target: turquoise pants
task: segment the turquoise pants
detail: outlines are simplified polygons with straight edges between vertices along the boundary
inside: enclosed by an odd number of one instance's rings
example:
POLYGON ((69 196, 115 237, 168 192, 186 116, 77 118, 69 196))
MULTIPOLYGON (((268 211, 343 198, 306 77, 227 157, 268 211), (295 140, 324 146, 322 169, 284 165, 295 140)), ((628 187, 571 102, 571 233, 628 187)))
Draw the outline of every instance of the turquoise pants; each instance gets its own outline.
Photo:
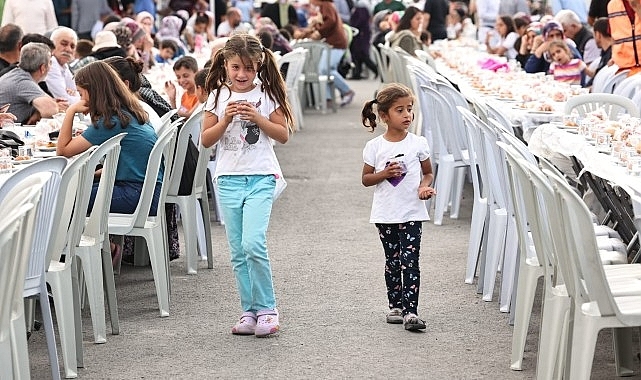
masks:
POLYGON ((254 312, 264 309, 274 309, 276 305, 273 287, 271 267, 266 244, 266 233, 268 226, 272 207, 275 184, 275 177, 271 175, 226 175, 218 177, 217 181, 220 205, 224 220, 226 233, 231 255, 231 261, 237 284, 243 311, 250 311, 254 312))

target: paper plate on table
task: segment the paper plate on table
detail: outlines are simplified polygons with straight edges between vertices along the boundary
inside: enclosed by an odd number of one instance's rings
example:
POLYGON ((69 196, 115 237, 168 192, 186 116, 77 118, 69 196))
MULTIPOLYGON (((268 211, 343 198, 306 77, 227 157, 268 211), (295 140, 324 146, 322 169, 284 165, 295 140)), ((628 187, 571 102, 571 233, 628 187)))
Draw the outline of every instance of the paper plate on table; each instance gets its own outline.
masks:
POLYGON ((36 151, 37 150, 44 152, 52 152, 56 151, 57 148, 55 147, 40 146, 42 147, 37 147, 36 151))
POLYGON ((29 164, 34 162, 38 160, 35 158, 30 158, 32 159, 24 160, 12 160, 13 164, 16 165, 29 164))
POLYGON ((529 110, 528 113, 533 114, 537 114, 546 115, 553 114, 556 112, 552 111, 548 111, 534 110, 529 110))

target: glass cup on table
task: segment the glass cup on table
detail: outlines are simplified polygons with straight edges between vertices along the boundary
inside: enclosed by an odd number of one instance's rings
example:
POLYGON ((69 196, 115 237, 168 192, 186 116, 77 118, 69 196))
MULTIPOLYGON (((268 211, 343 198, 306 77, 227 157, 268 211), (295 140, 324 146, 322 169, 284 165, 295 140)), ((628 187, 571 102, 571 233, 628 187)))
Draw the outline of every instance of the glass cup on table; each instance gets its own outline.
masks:
POLYGON ((595 136, 595 145, 598 151, 609 152, 610 150, 611 135, 607 132, 596 132, 594 136, 595 136))
POLYGON ((628 172, 630 175, 635 176, 641 176, 641 156, 636 155, 638 156, 633 156, 628 158, 627 166, 628 172))
POLYGON ((0 151, 0 172, 10 171, 13 167, 13 161, 11 153, 11 148, 1 148, 0 151))

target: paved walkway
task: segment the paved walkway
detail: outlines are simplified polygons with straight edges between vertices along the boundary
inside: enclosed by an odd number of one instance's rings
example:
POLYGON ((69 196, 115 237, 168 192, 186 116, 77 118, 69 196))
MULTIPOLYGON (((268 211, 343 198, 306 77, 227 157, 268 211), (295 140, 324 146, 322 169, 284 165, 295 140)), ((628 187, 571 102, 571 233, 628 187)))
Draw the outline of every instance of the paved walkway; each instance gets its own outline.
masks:
MULTIPOLYGON (((528 336, 523 372, 510 371, 511 327, 507 324, 508 315, 499 312, 497 302, 483 302, 473 286, 463 283, 471 209, 471 187, 467 187, 460 218, 453 221, 446 216, 443 226, 425 225, 421 264, 422 280, 419 312, 429 325, 425 333, 407 333, 401 326, 384 323, 387 302, 383 277, 383 254, 375 229, 368 221, 372 190, 361 185, 362 147, 373 135, 360 125, 360 105, 372 97, 377 85, 374 81, 350 82, 357 94, 354 103, 335 114, 305 113, 306 125, 285 144, 276 148, 289 187, 275 205, 269 235, 276 293, 282 317, 282 331, 279 336, 267 339, 233 336, 229 331, 240 311, 222 226, 213 223, 215 260, 214 269, 208 271, 202 262, 197 276, 186 276, 183 258, 171 264, 172 278, 171 313, 168 318, 159 318, 151 268, 123 267, 122 274, 116 278, 121 326, 120 336, 107 335, 107 344, 93 345, 89 310, 83 312, 85 368, 79 370, 79 379, 171 379, 332 378, 519 379, 535 378, 536 334, 528 336)), ((43 332, 37 332, 30 339, 32 378, 37 379, 50 378, 43 332)), ((592 378, 615 378, 609 331, 600 338, 592 378)), ((537 331, 540 308, 535 306, 531 330, 537 331)))

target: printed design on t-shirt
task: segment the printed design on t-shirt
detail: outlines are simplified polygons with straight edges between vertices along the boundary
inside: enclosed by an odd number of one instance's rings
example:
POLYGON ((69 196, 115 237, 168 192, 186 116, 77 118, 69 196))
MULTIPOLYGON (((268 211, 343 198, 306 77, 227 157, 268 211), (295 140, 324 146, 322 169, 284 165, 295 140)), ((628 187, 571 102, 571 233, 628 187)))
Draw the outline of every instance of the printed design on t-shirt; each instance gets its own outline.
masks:
POLYGON ((387 181, 394 187, 398 186, 402 181, 405 177, 407 173, 407 167, 403 159, 404 155, 401 153, 392 158, 385 163, 386 168, 393 163, 398 163, 401 167, 403 173, 399 176, 395 177, 387 178, 387 181))
MULTIPOLYGON (((254 122, 248 121, 242 121, 241 128, 240 138, 244 143, 242 149, 254 149, 254 145, 259 141, 260 133, 260 128, 254 122)), ((254 103, 248 102, 251 104, 258 110, 261 104, 261 100, 259 98, 258 102, 254 103)))

